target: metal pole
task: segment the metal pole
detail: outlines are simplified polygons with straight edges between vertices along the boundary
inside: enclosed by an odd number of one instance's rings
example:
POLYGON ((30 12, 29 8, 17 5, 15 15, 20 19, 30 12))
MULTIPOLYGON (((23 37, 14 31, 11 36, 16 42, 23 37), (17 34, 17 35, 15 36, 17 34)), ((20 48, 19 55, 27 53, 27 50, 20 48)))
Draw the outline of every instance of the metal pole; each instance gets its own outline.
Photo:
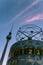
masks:
POLYGON ((5 55, 8 44, 11 39, 11 33, 10 31, 6 38, 7 40, 7 41, 4 48, 2 55, 0 62, 0 65, 2 65, 5 55))

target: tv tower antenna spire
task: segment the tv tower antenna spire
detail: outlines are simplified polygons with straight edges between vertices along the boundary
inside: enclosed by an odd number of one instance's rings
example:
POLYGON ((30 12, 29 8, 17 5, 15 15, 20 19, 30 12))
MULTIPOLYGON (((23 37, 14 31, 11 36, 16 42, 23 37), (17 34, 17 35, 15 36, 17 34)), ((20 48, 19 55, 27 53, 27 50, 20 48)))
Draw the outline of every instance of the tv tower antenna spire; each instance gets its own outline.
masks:
POLYGON ((12 35, 13 23, 10 31, 6 38, 7 40, 3 51, 2 56, 0 61, 0 65, 4 64, 3 63, 3 62, 5 55, 7 48, 8 44, 12 37, 11 35, 12 35))

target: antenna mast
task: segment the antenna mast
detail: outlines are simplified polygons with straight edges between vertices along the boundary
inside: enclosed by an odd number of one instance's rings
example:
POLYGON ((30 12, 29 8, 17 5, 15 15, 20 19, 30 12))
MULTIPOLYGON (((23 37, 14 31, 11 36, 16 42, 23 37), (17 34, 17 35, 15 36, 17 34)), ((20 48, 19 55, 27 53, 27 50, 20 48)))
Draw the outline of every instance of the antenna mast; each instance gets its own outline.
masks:
POLYGON ((12 36, 12 34, 13 24, 9 33, 6 38, 7 40, 7 41, 4 48, 2 55, 0 62, 0 65, 2 65, 5 55, 7 48, 8 44, 12 37, 11 34, 12 36))

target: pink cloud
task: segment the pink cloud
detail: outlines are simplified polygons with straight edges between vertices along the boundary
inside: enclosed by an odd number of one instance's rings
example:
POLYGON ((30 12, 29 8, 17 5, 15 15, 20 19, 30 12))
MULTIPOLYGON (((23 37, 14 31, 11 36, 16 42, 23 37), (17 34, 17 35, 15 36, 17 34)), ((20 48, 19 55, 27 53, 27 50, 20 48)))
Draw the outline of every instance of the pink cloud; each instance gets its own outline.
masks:
MULTIPOLYGON (((33 2, 24 9, 21 11, 15 16, 6 24, 2 25, 5 26, 7 26, 13 23, 14 23, 15 20, 23 14, 28 10, 38 3, 40 2, 40 0, 36 0, 33 2)), ((29 13, 30 13, 30 12, 29 11, 29 13)))
POLYGON ((32 22, 38 20, 43 19, 43 14, 37 14, 37 15, 31 18, 25 20, 25 22, 32 22))
POLYGON ((10 23, 14 22, 14 20, 21 16, 21 15, 31 8, 39 2, 41 0, 36 0, 29 5, 23 10, 20 12, 9 21, 10 23))

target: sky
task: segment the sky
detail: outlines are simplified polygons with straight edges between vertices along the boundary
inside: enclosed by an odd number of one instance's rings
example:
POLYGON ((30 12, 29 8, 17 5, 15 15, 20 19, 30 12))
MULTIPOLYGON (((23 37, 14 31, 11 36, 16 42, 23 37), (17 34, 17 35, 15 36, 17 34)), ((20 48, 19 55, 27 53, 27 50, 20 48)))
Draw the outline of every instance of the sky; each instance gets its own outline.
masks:
POLYGON ((12 44, 14 44, 16 41, 17 43, 16 36, 17 31, 19 28, 20 27, 27 24, 34 24, 42 28, 43 30, 43 0, 0 0, 0 60, 1 58, 1 57, 4 47, 6 43, 6 37, 8 34, 11 28, 12 24, 13 24, 12 34, 12 38, 8 45, 7 49, 3 63, 3 65, 7 65, 6 64, 8 57, 9 52, 12 44))

